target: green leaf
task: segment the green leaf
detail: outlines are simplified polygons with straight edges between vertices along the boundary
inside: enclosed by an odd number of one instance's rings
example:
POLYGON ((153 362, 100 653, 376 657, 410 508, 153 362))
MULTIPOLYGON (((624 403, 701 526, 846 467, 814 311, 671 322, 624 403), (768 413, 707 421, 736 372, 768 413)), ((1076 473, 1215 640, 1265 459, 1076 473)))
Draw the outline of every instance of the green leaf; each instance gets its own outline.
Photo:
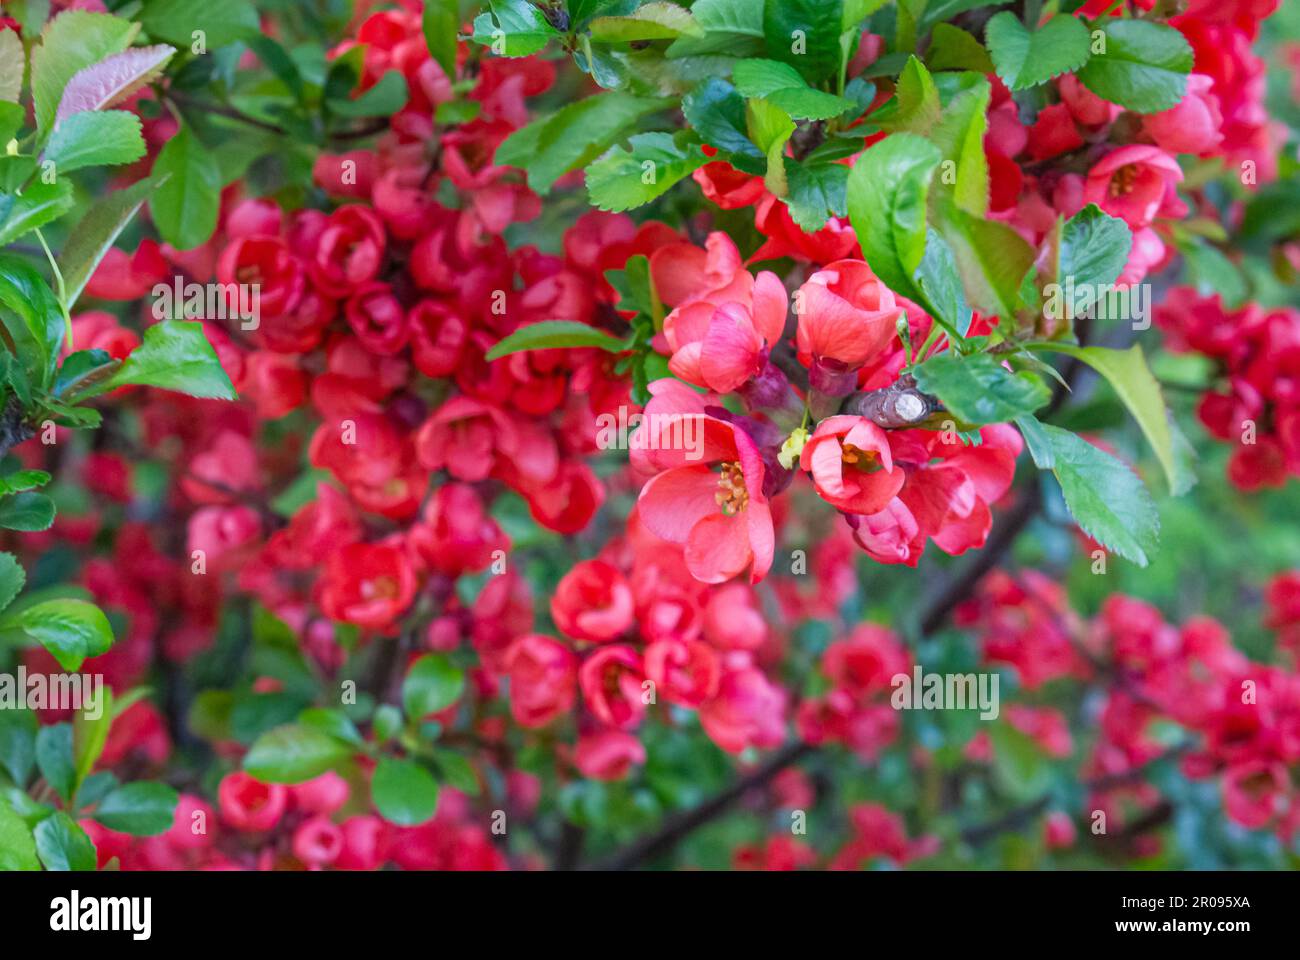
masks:
MULTIPOLYGON (((74 765, 75 773, 73 793, 79 795, 81 785, 90 774, 103 751, 115 713, 111 688, 104 686, 101 691, 96 718, 91 716, 83 701, 83 708, 75 713, 73 720, 74 765)), ((78 797, 80 803, 85 801, 78 797)))
POLYGON ((704 33, 704 37, 681 37, 668 48, 667 57, 674 58, 722 53, 737 57, 757 55, 763 47, 763 5, 755 0, 697 0, 691 6, 691 14, 704 33))
POLYGON ((0 612, 8 607, 24 586, 26 581, 25 572, 13 554, 6 552, 0 552, 0 612))
POLYGON ((854 106, 853 102, 839 96, 810 88, 797 69, 788 64, 773 60, 754 59, 738 61, 733 70, 733 83, 740 94, 747 98, 763 98, 782 109, 793 118, 821 120, 837 116, 854 106))
POLYGON ((1105 286, 1112 284, 1117 280, 1128 260, 1132 244, 1132 233, 1122 220, 1105 214, 1094 204, 1090 204, 1066 221, 1062 231, 1059 255, 1059 278, 1062 283, 1071 278, 1076 285, 1105 286))
POLYGON ((837 163, 801 163, 784 157, 788 192, 785 198, 792 219, 804 232, 812 233, 822 228, 830 217, 841 217, 847 215, 847 189, 849 166, 837 163))
POLYGON ((862 247, 864 258, 879 278, 893 291, 913 299, 917 293, 912 279, 924 255, 926 243, 926 207, 931 178, 941 159, 939 148, 926 139, 911 133, 896 133, 872 145, 859 156, 849 174, 847 192, 849 218, 862 247))
POLYGON ((589 27, 592 39, 607 42, 629 42, 668 39, 674 39, 680 36, 703 37, 705 30, 697 24, 689 11, 674 3, 652 0, 626 16, 598 17, 590 22, 589 27))
POLYGON ((202 31, 206 48, 210 51, 258 34, 261 30, 254 4, 247 0, 144 0, 140 20, 151 37, 173 43, 189 51, 196 41, 195 32, 202 31))
POLYGON ((1068 14, 1057 14, 1031 32, 1014 13, 1004 11, 992 17, 985 27, 985 39, 998 75, 1012 91, 1036 86, 1064 73, 1075 71, 1088 60, 1090 52, 1090 35, 1083 22, 1068 14))
POLYGON ((406 104, 409 98, 409 92, 406 81, 398 70, 388 70, 378 82, 355 98, 335 98, 328 101, 329 110, 338 116, 352 118, 391 116, 401 110, 406 104))
MULTIPOLYGON (((0 28, 0 101, 17 103, 20 97, 26 64, 26 55, 17 33, 12 30, 0 28)), ((4 145, 13 134, 0 137, 0 146, 4 145)))
POLYGON ((452 665, 446 657, 438 654, 427 654, 418 658, 407 673, 402 685, 402 700, 406 714, 414 720, 430 714, 442 711, 457 701, 463 692, 465 678, 462 670, 452 665))
POLYGON ((455 789, 469 796, 478 796, 482 792, 478 776, 472 763, 459 753, 446 749, 435 748, 432 753, 439 772, 445 783, 455 789))
POLYGON ((139 30, 139 25, 111 15, 76 10, 63 12, 48 23, 41 34, 41 43, 33 48, 31 60, 31 82, 36 120, 42 137, 52 128, 65 87, 79 71, 128 48, 139 30))
POLYGON ((604 331, 576 321, 552 320, 529 324, 518 329, 493 346, 486 356, 488 362, 516 352, 541 349, 594 347, 610 352, 618 352, 626 348, 624 342, 604 331))
POLYGON ((915 275, 915 283, 934 318, 959 338, 966 336, 974 316, 967 302, 951 249, 941 235, 932 228, 928 228, 924 255, 915 275))
POLYGON ((716 77, 710 77, 683 98, 682 111, 688 123, 705 142, 723 152, 736 169, 757 175, 766 171, 766 154, 748 138, 745 100, 729 82, 716 77))
POLYGON ((55 505, 49 497, 37 492, 25 492, 0 498, 0 528, 28 532, 37 532, 47 530, 52 526, 55 514, 55 505))
POLYGON ((944 172, 951 172, 952 176, 940 176, 933 184, 933 205, 944 208, 951 203, 975 217, 983 217, 987 212, 989 197, 989 176, 984 141, 987 130, 987 113, 991 97, 991 87, 986 78, 972 75, 962 75, 970 79, 944 108, 942 116, 930 131, 930 137, 940 147, 944 160, 944 172))
POLYGON ((72 231, 57 261, 64 279, 68 310, 72 309, 98 265, 121 233, 150 195, 159 181, 149 177, 121 190, 112 191, 95 203, 72 231))
POLYGON ((871 117, 884 129, 895 131, 905 131, 924 135, 928 134, 941 117, 941 106, 939 93, 932 76, 921 61, 915 56, 910 55, 897 81, 896 96, 889 109, 883 108, 871 117))
POLYGON ((40 728, 36 738, 36 762, 42 777, 66 804, 70 801, 75 788, 75 767, 73 749, 73 729, 70 723, 60 723, 40 728))
POLYGON ((409 760, 384 758, 376 766, 371 782, 372 800, 379 814, 386 820, 400 826, 413 826, 426 822, 433 817, 437 807, 438 783, 426 769, 409 760))
POLYGON ((33 832, 24 820, 15 813, 4 798, 0 796, 0 871, 35 871, 40 869, 33 832))
POLYGON ((538 120, 516 131, 498 146, 493 162, 518 167, 526 171, 530 188, 543 194, 565 173, 589 163, 603 153, 644 115, 667 107, 672 101, 637 97, 619 92, 611 91, 584 98, 569 104, 550 116, 538 120))
POLYGON ((541 10, 525 0, 490 0, 490 13, 482 13, 473 22, 473 41, 489 47, 495 55, 510 57, 521 57, 533 55, 543 49, 551 39, 557 38, 560 34, 548 21, 541 10))
POLYGON ((1051 768, 1048 757, 1034 739, 1013 726, 1004 719, 990 725, 988 729, 993 756, 993 769, 999 785, 1013 797, 1019 800, 1027 801, 1038 798, 1051 784, 1051 768))
POLYGON ((44 601, 5 615, 0 622, 0 629, 18 629, 43 645, 66 671, 77 671, 85 660, 105 653, 113 643, 112 629, 103 611, 93 604, 83 600, 63 598, 44 601))
POLYGON ((748 101, 746 109, 749 134, 751 139, 764 151, 767 161, 765 184, 768 191, 779 197, 786 197, 788 190, 785 175, 784 154, 786 145, 796 128, 795 123, 784 110, 766 100, 760 98, 748 101))
POLYGON ((37 229, 57 219, 70 210, 74 203, 71 181, 56 178, 54 183, 39 181, 30 184, 21 195, 10 198, 12 203, 0 226, 0 246, 14 242, 32 230, 37 229))
POLYGON ((1035 251, 1015 230, 1002 222, 985 220, 972 215, 959 208, 952 208, 940 219, 938 228, 951 248, 969 301, 974 309, 988 316, 994 315, 1009 319, 1014 317, 1020 302, 1020 285, 1034 262, 1035 251))
POLYGON ((34 831, 36 850, 43 865, 50 871, 94 871, 97 866, 97 856, 94 846, 82 828, 65 812, 57 811, 38 823, 34 831))
MULTIPOLYGON (((22 105, 5 101, 0 101, 0 148, 6 147, 10 140, 15 138, 21 130, 25 121, 26 111, 22 105)), ((4 214, 0 212, 0 223, 4 218, 4 214)))
POLYGON ((767 0, 763 5, 763 25, 767 53, 770 58, 780 60, 793 66, 812 84, 818 84, 836 75, 839 69, 841 53, 839 42, 842 29, 842 3, 830 0, 767 0))
POLYGON ((110 792, 95 808, 93 819, 109 829, 135 836, 155 836, 164 833, 172 827, 179 796, 175 789, 160 782, 140 781, 124 785, 110 792))
POLYGON ((459 0, 425 0, 422 18, 422 29, 429 52, 448 78, 454 81, 456 77, 457 36, 460 24, 459 0))
POLYGON ((611 212, 621 212, 650 202, 709 161, 687 131, 679 131, 676 136, 665 133, 648 133, 632 135, 629 139, 630 150, 615 148, 586 168, 585 179, 591 203, 599 209, 611 212))
POLYGON ((299 724, 317 729, 341 741, 358 748, 364 748, 365 742, 354 723, 341 710, 320 708, 310 708, 301 712, 298 718, 299 724))
POLYGON ((259 736, 243 759, 243 769, 257 779, 269 783, 295 784, 310 780, 349 759, 354 751, 353 747, 316 727, 297 724, 291 724, 275 728, 259 736))
POLYGON ((996 72, 992 61, 983 45, 969 32, 947 23, 939 23, 934 26, 926 56, 927 65, 931 71, 956 70, 969 70, 984 74, 996 72))
POLYGON ((14 494, 37 489, 46 485, 52 480, 52 475, 43 470, 19 470, 0 478, 0 495, 14 494))
POLYGON ((1189 490, 1191 478, 1180 470, 1176 462, 1173 437, 1170 429, 1168 414, 1160 387, 1148 366, 1141 347, 1135 344, 1125 350, 1097 347, 1082 347, 1054 343, 1049 345, 1033 345, 1032 349, 1048 349, 1078 358, 1096 370, 1106 379, 1137 422, 1161 465, 1173 493, 1178 496, 1189 490))
POLYGON ((1158 542, 1159 518, 1146 487, 1126 464, 1073 433, 1047 424, 1041 424, 1041 430, 1050 443, 1053 471, 1060 484, 1067 508, 1081 529, 1109 550, 1145 567, 1158 542))
POLYGON ((1038 376, 1027 372, 1013 372, 1005 368, 994 356, 987 354, 961 356, 951 352, 944 352, 930 358, 912 369, 918 388, 939 398, 947 409, 962 421, 975 425, 1007 422, 1034 411, 1050 401, 1051 393, 1038 376))
POLYGON ((157 185, 149 199, 150 210, 155 224, 164 240, 181 250, 193 249, 205 243, 215 231, 220 207, 221 175, 215 152, 201 143, 188 126, 183 125, 164 146, 154 163, 152 176, 157 185))
POLYGON ((35 748, 38 725, 34 710, 0 710, 0 767, 20 789, 25 786, 35 762, 35 748))
POLYGON ((1091 91, 1106 100, 1139 113, 1156 113, 1176 106, 1186 92, 1187 76, 1193 68, 1193 49, 1179 31, 1167 25, 1136 19, 1108 19, 1099 22, 1099 29, 1104 32, 1105 52, 1095 53, 1077 74, 1078 79, 1091 91))
POLYGON ((119 110, 102 112, 84 112, 75 114, 60 123, 51 136, 44 155, 45 162, 52 162, 58 172, 65 173, 91 166, 133 163, 145 154, 145 146, 141 133, 141 121, 133 114, 119 110))
POLYGON ((231 400, 236 399, 236 393, 215 352, 204 334, 202 323, 195 321, 164 321, 147 328, 142 343, 124 360, 119 368, 94 391, 100 393, 128 384, 146 385, 181 392, 195 397, 231 400))

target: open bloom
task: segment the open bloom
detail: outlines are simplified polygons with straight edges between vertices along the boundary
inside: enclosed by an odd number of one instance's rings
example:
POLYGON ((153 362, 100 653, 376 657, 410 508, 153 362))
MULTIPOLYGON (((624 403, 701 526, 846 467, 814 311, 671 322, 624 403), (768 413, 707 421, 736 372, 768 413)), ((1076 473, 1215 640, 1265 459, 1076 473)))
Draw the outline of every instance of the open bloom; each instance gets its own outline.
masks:
POLYGON ((769 502, 763 491, 764 465, 752 439, 740 427, 705 415, 697 421, 704 434, 698 457, 692 462, 692 451, 675 448, 647 451, 648 459, 662 471, 645 485, 639 497, 639 513, 647 528, 661 538, 685 546, 684 559, 693 577, 707 583, 722 583, 749 567, 752 583, 761 580, 771 567, 774 554, 774 530, 769 502))
POLYGON ((510 707, 513 718, 523 727, 532 728, 542 727, 572 708, 576 694, 578 661, 574 654, 558 640, 538 634, 529 634, 515 640, 506 655, 510 680, 510 707))
POLYGON ((895 296, 876 276, 865 262, 857 260, 837 260, 814 273, 796 293, 795 300, 798 318, 797 343, 800 361, 809 366, 815 359, 832 360, 852 369, 864 365, 885 349, 896 333, 896 322, 901 312, 895 296))
POLYGON ((653 263, 657 285, 663 283, 667 296, 681 299, 664 321, 664 337, 671 352, 669 368, 685 381, 723 393, 735 390, 759 373, 766 358, 766 349, 782 337, 788 306, 786 291, 776 274, 765 271, 753 278, 741 264, 733 243, 724 233, 711 235, 707 254, 685 244, 668 245, 656 253, 653 263))
POLYGON ((800 467, 810 472, 819 495, 841 511, 860 514, 873 514, 882 510, 901 488, 905 479, 903 471, 894 469, 888 438, 879 426, 861 416, 834 416, 821 421, 800 454, 800 467))
MULTIPOLYGON (((1135 230, 1148 226, 1158 213, 1168 194, 1173 194, 1175 184, 1182 181, 1183 174, 1176 160, 1157 146, 1132 144, 1119 148, 1108 154, 1089 171, 1084 187, 1084 202, 1096 204, 1107 213, 1122 219, 1135 230)), ((1171 198, 1176 202, 1176 194, 1171 198)))

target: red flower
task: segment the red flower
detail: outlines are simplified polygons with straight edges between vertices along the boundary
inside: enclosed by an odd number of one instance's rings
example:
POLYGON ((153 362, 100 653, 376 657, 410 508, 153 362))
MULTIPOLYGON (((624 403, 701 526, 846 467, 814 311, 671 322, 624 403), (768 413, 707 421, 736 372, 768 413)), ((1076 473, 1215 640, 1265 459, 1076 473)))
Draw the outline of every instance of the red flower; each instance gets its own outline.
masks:
POLYGON ((849 368, 856 368, 873 361, 895 337, 897 320, 901 312, 894 295, 875 275, 864 261, 838 260, 815 272, 795 294, 796 313, 798 317, 797 340, 800 361, 809 366, 816 359, 832 360, 849 368))
POLYGON ((616 568, 601 560, 590 560, 578 563, 562 578, 551 601, 551 612, 557 627, 565 634, 576 639, 600 643, 615 639, 632 625, 634 612, 632 592, 624 577, 616 568))
POLYGON ((580 670, 580 683, 587 705, 602 723, 621 729, 631 729, 639 724, 645 711, 642 687, 645 678, 640 657, 632 647, 625 645, 607 645, 599 648, 585 659, 580 670))
POLYGON ((669 702, 693 708, 697 708, 716 693, 719 685, 721 670, 719 658, 713 648, 701 642, 675 639, 664 639, 649 644, 645 651, 645 669, 647 678, 655 684, 656 693, 669 702))
POLYGON ((522 727, 533 728, 542 727, 572 709, 576 695, 578 663, 576 656, 558 640, 538 634, 529 634, 515 640, 507 652, 505 661, 510 680, 510 707, 512 716, 522 727))
POLYGON ((834 416, 821 421, 801 452, 800 467, 810 472, 819 495, 838 509, 848 513, 873 514, 883 510, 904 484, 903 469, 895 470, 888 439, 883 429, 865 418, 853 416, 834 416))
POLYGON ((625 779, 633 764, 644 764, 646 759, 646 749, 635 736, 616 730, 603 730, 592 734, 586 734, 580 738, 574 752, 574 764, 583 775, 592 779, 610 782, 625 779))
POLYGON ((417 584, 416 577, 406 553, 399 545, 380 543, 374 544, 358 543, 339 548, 327 557, 318 599, 322 611, 332 619, 371 629, 381 630, 390 627, 409 607, 414 598, 417 584))
POLYGON ((1107 213, 1122 219, 1136 230, 1147 226, 1152 222, 1169 196, 1177 203, 1174 185, 1184 178, 1176 160, 1156 146, 1133 144, 1114 150, 1093 166, 1089 172, 1084 187, 1084 202, 1096 204, 1107 213))
POLYGON ((362 285, 376 278, 383 263, 386 247, 385 229, 382 222, 372 210, 357 204, 340 208, 330 215, 321 233, 310 266, 313 281, 329 296, 339 299, 351 295, 362 285))

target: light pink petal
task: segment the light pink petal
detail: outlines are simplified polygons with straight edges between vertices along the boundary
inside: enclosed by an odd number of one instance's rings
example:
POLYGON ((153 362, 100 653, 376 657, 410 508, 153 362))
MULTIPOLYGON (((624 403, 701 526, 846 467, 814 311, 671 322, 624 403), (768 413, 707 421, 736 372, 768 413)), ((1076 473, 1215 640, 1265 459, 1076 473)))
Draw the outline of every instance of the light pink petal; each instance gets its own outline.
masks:
POLYGON ((650 480, 642 490, 638 500, 638 513, 647 528, 660 538, 678 543, 685 543, 693 527, 705 517, 714 514, 722 516, 716 500, 718 489, 718 475, 705 465, 695 465, 667 470, 650 480))
POLYGON ((735 304, 727 304, 716 311, 705 339, 700 364, 700 369, 708 386, 720 393, 728 393, 740 387, 756 374, 762 342, 742 308, 735 304))
POLYGON ((699 520, 690 532, 683 557, 692 576, 705 583, 721 583, 737 575, 751 562, 753 555, 750 546, 747 518, 742 516, 728 517, 719 512, 699 520))
POLYGON ((784 286, 776 275, 769 271, 763 271, 758 274, 754 284, 753 295, 753 321, 758 332, 769 346, 777 343, 783 335, 788 311, 788 297, 784 286))

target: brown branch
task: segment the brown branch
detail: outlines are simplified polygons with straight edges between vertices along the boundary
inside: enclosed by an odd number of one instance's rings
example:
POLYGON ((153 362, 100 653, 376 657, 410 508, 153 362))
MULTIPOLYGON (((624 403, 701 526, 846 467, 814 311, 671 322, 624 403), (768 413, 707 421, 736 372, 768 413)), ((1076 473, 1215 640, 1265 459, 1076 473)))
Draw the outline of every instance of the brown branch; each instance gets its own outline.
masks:
POLYGON ((919 390, 911 374, 905 374, 889 386, 875 390, 857 392, 846 398, 841 408, 841 414, 862 416, 885 428, 910 428, 918 425, 943 408, 938 399, 919 390))

